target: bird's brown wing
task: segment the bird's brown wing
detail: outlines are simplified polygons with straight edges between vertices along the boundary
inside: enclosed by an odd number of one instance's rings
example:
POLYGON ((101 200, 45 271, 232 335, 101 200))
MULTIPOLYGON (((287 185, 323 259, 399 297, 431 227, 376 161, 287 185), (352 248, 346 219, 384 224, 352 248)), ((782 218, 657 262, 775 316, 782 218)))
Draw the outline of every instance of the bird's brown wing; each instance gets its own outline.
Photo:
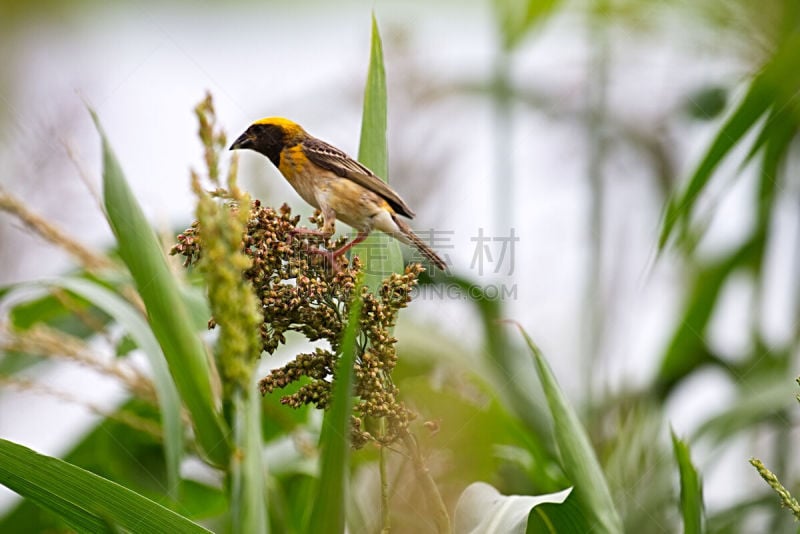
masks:
POLYGON ((384 198, 397 213, 409 218, 413 218, 415 214, 406 204, 401 197, 369 169, 340 150, 325 142, 309 136, 302 144, 303 151, 310 161, 318 166, 333 172, 337 175, 352 181, 384 198))

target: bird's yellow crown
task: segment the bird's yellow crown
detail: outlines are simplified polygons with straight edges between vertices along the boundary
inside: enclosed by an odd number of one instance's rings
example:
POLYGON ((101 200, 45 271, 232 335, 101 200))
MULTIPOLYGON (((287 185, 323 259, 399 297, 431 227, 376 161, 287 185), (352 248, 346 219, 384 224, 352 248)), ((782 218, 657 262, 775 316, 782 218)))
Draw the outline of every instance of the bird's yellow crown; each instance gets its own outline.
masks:
POLYGON ((252 124, 257 125, 270 125, 278 127, 285 133, 287 139, 293 139, 307 134, 300 125, 288 119, 281 117, 267 117, 256 121, 252 124))

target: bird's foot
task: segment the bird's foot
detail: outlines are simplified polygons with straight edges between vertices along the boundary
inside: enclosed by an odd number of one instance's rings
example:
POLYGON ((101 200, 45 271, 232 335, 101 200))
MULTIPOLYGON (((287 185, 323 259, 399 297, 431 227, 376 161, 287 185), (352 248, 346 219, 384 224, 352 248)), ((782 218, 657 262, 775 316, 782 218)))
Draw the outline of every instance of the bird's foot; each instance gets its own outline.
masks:
POLYGON ((340 249, 332 251, 322 249, 309 246, 307 250, 309 253, 321 256, 324 258, 326 263, 334 274, 338 274, 342 269, 342 263, 341 259, 343 254, 339 252, 340 249))
POLYGON ((331 251, 321 249, 312 247, 308 247, 308 252, 321 255, 325 257, 329 266, 330 266, 334 273, 340 272, 342 262, 340 260, 349 249, 365 240, 368 234, 365 232, 359 232, 357 236, 351 241, 335 250, 331 251))
POLYGON ((288 236, 288 242, 290 246, 294 238, 298 236, 313 236, 325 239, 329 238, 332 234, 322 230, 305 228, 294 228, 289 231, 288 236))

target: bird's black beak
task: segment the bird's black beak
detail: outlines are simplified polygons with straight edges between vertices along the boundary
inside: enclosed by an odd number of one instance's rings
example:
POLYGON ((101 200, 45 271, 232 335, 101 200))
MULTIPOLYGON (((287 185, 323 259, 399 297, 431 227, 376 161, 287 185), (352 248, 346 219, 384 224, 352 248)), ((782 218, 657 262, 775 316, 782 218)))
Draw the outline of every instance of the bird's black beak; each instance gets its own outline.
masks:
POLYGON ((245 132, 237 138, 235 142, 230 146, 229 150, 244 149, 250 149, 254 147, 253 140, 248 132, 245 132))

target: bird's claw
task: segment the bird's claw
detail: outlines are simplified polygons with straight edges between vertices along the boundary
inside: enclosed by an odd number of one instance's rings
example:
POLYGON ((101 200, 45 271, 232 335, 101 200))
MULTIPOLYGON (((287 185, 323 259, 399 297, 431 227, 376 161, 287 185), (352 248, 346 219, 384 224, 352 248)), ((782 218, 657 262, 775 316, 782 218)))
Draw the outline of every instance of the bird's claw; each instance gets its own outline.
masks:
POLYGON ((309 253, 323 256, 325 259, 327 264, 331 269, 334 274, 338 274, 342 269, 341 262, 337 261, 344 253, 337 251, 330 251, 312 247, 309 247, 308 250, 309 253))

